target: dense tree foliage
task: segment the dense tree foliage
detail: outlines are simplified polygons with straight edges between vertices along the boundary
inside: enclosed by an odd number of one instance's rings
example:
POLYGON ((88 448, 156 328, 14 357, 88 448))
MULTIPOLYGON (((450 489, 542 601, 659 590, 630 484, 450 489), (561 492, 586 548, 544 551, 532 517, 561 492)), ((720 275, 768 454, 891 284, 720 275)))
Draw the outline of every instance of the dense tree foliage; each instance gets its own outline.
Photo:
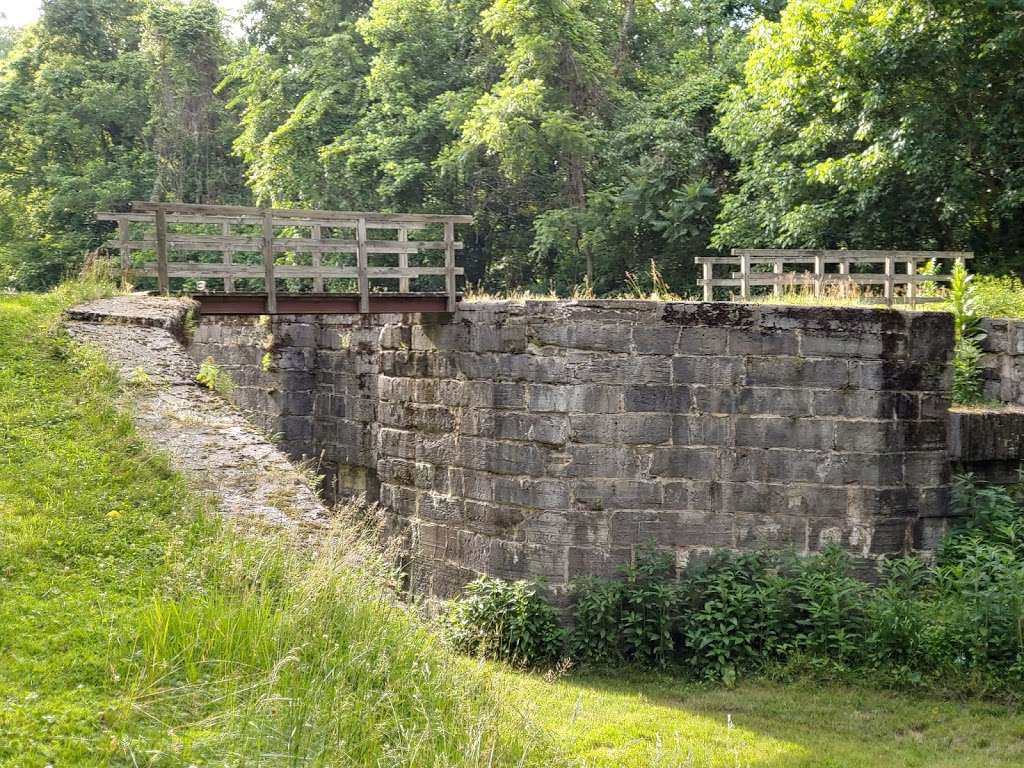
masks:
POLYGON ((24 30, 9 53, 0 76, 0 269, 0 276, 21 287, 34 288, 52 284, 101 240, 102 227, 93 220, 94 211, 132 199, 170 194, 186 200, 221 199, 240 194, 239 170, 228 157, 231 123, 218 113, 213 92, 227 45, 221 27, 220 12, 212 0, 195 0, 187 5, 170 2, 150 5, 136 0, 44 0, 42 21, 24 30))
POLYGON ((741 245, 972 248, 999 270, 1021 266, 1024 237, 1024 7, 1019 0, 591 0, 251 0, 243 17, 242 40, 228 39, 214 0, 45 0, 43 19, 17 36, 0 33, 0 51, 10 48, 0 78, 0 281, 26 287, 47 284, 101 239, 91 212, 135 197, 382 210, 472 212, 477 219, 464 253, 469 279, 488 288, 523 287, 567 291, 588 281, 598 293, 620 291, 627 273, 641 272, 652 258, 675 290, 693 286, 695 255, 741 245))
POLYGON ((754 48, 746 64, 744 84, 730 92, 718 134, 740 165, 738 190, 727 196, 714 240, 719 246, 740 245, 969 248, 983 254, 991 267, 1024 267, 1024 5, 1019 0, 791 0, 779 24, 759 24, 753 32, 754 48))

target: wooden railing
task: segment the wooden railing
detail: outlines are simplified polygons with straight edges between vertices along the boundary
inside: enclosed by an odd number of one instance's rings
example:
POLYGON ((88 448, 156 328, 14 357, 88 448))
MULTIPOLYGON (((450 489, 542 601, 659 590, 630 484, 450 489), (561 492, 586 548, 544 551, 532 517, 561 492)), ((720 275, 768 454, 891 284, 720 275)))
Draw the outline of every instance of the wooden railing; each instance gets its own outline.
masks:
POLYGON ((443 276, 448 311, 454 311, 457 297, 456 278, 465 271, 456 265, 455 254, 464 244, 456 239, 455 225, 473 223, 471 215, 399 214, 140 202, 132 202, 128 212, 104 212, 97 215, 100 220, 117 222, 117 238, 106 242, 103 247, 118 251, 124 280, 141 277, 155 278, 159 292, 169 294, 171 278, 222 279, 225 293, 234 293, 237 280, 262 280, 268 314, 277 312, 277 280, 310 280, 312 293, 324 293, 330 280, 355 279, 358 291, 360 312, 369 312, 370 280, 395 281, 399 293, 410 293, 410 280, 424 276, 443 276), (410 265, 409 256, 430 251, 444 253, 442 266, 410 265), (199 252, 220 253, 219 263, 173 259, 173 252, 192 254, 199 252), (397 266, 370 266, 371 255, 397 254, 397 266), (324 257, 333 254, 354 254, 352 265, 323 264, 324 257), (440 226, 443 231, 440 239, 412 239, 409 234, 440 226), (279 254, 308 254, 308 264, 278 263, 279 254), (256 263, 236 263, 233 257, 243 253, 258 254, 256 263), (135 265, 132 253, 151 252, 155 259, 135 265), (370 238, 371 231, 394 231, 395 239, 370 238), (337 237, 337 230, 349 230, 351 237, 337 237), (198 233, 204 228, 215 232, 198 233))
POLYGON ((915 306, 919 303, 941 301, 942 297, 922 295, 920 288, 924 284, 950 281, 950 274, 919 274, 919 267, 932 260, 962 263, 974 256, 969 252, 821 250, 733 249, 730 257, 697 257, 696 262, 702 265, 703 275, 698 282, 703 288, 704 301, 714 301, 714 288, 721 287, 737 289, 740 300, 750 299, 758 287, 769 286, 773 295, 780 296, 786 290, 808 290, 819 296, 825 294, 829 286, 851 287, 882 286, 881 297, 863 296, 865 302, 904 303, 915 306), (717 265, 725 265, 732 268, 728 277, 716 277, 714 271, 717 265), (786 270, 790 265, 798 268, 786 270))

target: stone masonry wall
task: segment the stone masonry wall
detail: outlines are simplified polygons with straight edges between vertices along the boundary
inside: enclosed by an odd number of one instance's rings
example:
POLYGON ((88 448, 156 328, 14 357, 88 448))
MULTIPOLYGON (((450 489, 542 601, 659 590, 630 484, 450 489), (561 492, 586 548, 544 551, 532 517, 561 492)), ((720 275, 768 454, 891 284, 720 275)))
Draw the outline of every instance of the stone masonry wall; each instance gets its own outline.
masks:
POLYGON ((446 597, 478 574, 546 578, 557 594, 572 577, 613 573, 644 545, 672 550, 681 565, 716 548, 788 548, 807 553, 838 542, 867 570, 883 555, 932 547, 945 528, 949 474, 946 450, 952 328, 950 315, 853 309, 617 301, 463 304, 454 316, 280 316, 268 322, 212 317, 201 320, 192 349, 197 359, 211 354, 238 378, 238 402, 282 433, 292 454, 321 455, 338 469, 340 493, 378 488, 386 534, 406 542, 413 590, 446 597), (263 371, 264 346, 270 349, 272 366, 263 371))
POLYGON ((191 356, 198 361, 210 356, 233 378, 233 400, 260 429, 279 438, 283 447, 294 459, 314 461, 324 479, 324 489, 329 499, 363 493, 371 502, 377 499, 375 436, 376 399, 380 328, 387 323, 415 322, 415 318, 398 315, 279 315, 275 316, 212 316, 201 318, 190 345, 191 356))
POLYGON ((987 399, 1024 406, 1024 321, 1019 321, 1004 319, 986 319, 982 324, 987 336, 982 343, 983 355, 981 360, 984 380, 984 393, 987 399))

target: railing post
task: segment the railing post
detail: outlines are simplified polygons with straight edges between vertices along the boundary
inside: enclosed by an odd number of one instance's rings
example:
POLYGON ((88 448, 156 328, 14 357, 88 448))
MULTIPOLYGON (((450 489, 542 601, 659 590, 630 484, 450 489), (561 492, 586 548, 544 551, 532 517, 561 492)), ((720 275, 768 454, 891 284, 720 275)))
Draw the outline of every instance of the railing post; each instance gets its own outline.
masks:
POLYGON ((313 289, 314 293, 324 293, 324 279, 321 272, 322 262, 322 253, 318 246, 322 240, 322 229, 321 225, 317 224, 311 227, 311 233, 312 239, 316 241, 317 245, 312 249, 312 264, 315 271, 313 279, 313 289))
POLYGON ((773 264, 773 273, 774 277, 773 292, 774 296, 779 297, 782 295, 784 268, 784 262, 782 258, 778 258, 773 264))
MULTIPOLYGON (((234 279, 230 274, 230 269, 226 269, 223 280, 225 293, 234 293, 234 279)), ((228 267, 232 266, 233 260, 233 251, 227 248, 222 251, 222 263, 228 267)), ((230 236, 230 222, 223 222, 221 226, 221 235, 226 238, 230 236)))
POLYGON ((455 246, 454 222, 448 219, 444 225, 445 251, 445 275, 447 298, 447 311, 451 313, 455 312, 456 304, 455 246))
MULTIPOLYGON (((404 273, 408 268, 408 252, 403 250, 399 255, 399 268, 401 273, 399 279, 399 293, 408 293, 410 289, 410 280, 404 273)), ((408 241, 408 231, 407 227, 403 225, 398 227, 398 240, 401 245, 408 241)))
POLYGON ((917 260, 913 258, 909 258, 906 267, 906 272, 908 276, 907 293, 910 308, 915 308, 917 303, 917 285, 916 281, 917 269, 917 260))
POLYGON ((367 234, 366 217, 359 217, 357 227, 357 275, 359 295, 359 312, 365 314, 369 312, 369 291, 368 270, 367 234))
POLYGON ((276 314, 277 310, 276 293, 276 284, 274 270, 275 253, 274 248, 274 227, 272 210, 268 208, 263 211, 263 223, 262 232, 263 236, 262 251, 264 265, 266 297, 266 309, 268 314, 276 314))
POLYGON ((128 246, 129 234, 129 223, 127 218, 119 218, 118 223, 119 251, 120 257, 121 280, 123 289, 127 287, 129 281, 130 259, 130 250, 128 246))
POLYGON ((825 276, 825 258, 823 253, 815 253, 814 262, 814 295, 819 298, 822 292, 825 276))
POLYGON ((167 234, 166 213, 162 205, 158 205, 155 212, 156 236, 157 262, 158 287, 160 294, 169 295, 169 282, 167 248, 167 234))
POLYGON ((746 300, 750 298, 750 256, 745 254, 740 256, 740 280, 741 298, 746 300))
POLYGON ((894 289, 895 261, 894 256, 890 253, 885 254, 885 277, 884 292, 887 306, 892 307, 894 302, 894 289))
POLYGON ((703 300, 706 302, 712 302, 714 298, 713 286, 712 282, 713 278, 713 264, 706 261, 702 264, 703 270, 703 300))

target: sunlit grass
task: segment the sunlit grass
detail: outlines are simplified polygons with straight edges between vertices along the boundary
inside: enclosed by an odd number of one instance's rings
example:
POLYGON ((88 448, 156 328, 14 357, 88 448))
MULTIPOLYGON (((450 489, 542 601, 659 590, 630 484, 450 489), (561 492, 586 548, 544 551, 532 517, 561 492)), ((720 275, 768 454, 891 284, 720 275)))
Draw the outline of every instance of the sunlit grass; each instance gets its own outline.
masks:
POLYGON ((748 682, 733 688, 700 685, 659 674, 580 675, 556 680, 506 673, 510 692, 528 716, 540 723, 586 768, 646 768, 655 766, 809 768, 936 768, 1007 768, 1024 764, 1024 714, 1006 707, 982 702, 951 701, 829 684, 748 682))
POLYGON ((461 766, 540 765, 548 762, 545 740, 504 707, 493 692, 488 674, 458 659, 395 597, 385 563, 346 529, 311 551, 278 532, 244 534, 219 521, 160 456, 147 449, 114 404, 123 397, 119 381, 97 356, 70 343, 57 329, 58 314, 68 303, 104 293, 104 287, 75 285, 52 294, 0 297, 0 766, 203 765, 368 765, 461 766))

